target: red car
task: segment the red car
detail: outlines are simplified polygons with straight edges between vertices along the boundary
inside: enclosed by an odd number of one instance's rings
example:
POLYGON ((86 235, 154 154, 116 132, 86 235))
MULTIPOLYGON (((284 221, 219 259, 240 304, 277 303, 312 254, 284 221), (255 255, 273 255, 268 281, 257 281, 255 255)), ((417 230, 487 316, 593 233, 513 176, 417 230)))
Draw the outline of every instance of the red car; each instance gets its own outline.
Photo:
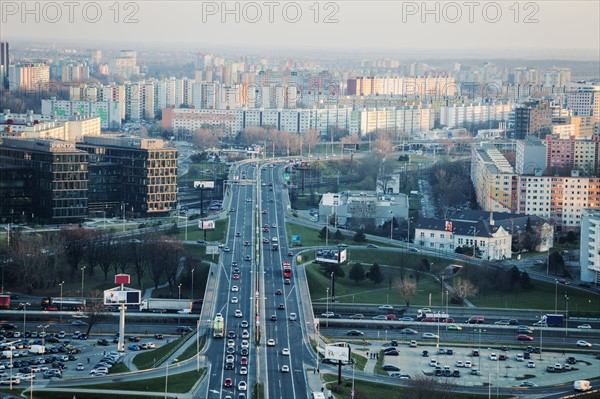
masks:
POLYGON ((243 358, 242 356, 240 363, 241 361, 241 365, 248 365, 248 358, 244 356, 243 358))
POLYGON ((233 274, 233 278, 234 280, 238 280, 239 278, 239 274, 233 274))
POLYGON ((396 318, 397 317, 393 314, 388 314, 387 316, 386 314, 386 319, 389 320, 395 320, 396 318))
POLYGON ((293 253, 292 252, 288 252, 287 255, 288 257, 292 257, 293 255, 293 253))
POLYGON ((517 336, 517 340, 524 341, 533 341, 534 339, 534 338, 528 335, 524 334, 520 334, 517 336))
POLYGON ((498 358, 498 360, 502 361, 506 361, 507 359, 507 355, 503 354, 500 354, 498 358))
POLYGON ((426 317, 421 320, 423 322, 435 322, 436 320, 435 318, 431 317, 426 317))
POLYGON ((276 295, 282 295, 283 293, 281 289, 277 289, 276 291, 276 295))
POLYGON ((567 280, 563 279, 562 279, 558 281, 560 284, 568 285, 569 283, 567 280))
POLYGON ((263 228, 268 229, 269 227, 269 225, 268 224, 264 224, 263 227, 263 228))
POLYGON ((263 244, 268 244, 271 242, 269 240, 265 238, 264 240, 263 238, 263 244))
POLYGON ((268 233, 269 233, 269 229, 267 228, 263 228, 263 232, 268 233))
POLYGON ((231 378, 226 378, 224 382, 224 387, 231 387, 233 386, 233 382, 231 378))

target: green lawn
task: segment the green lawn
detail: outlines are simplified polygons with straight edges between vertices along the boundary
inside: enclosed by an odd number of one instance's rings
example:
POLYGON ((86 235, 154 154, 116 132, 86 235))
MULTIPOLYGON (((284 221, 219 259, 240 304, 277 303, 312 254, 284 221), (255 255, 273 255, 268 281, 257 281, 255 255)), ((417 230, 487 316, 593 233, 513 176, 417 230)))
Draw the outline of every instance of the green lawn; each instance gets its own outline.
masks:
MULTIPOLYGON (((354 384, 355 394, 357 398, 376 398, 397 399, 407 397, 410 388, 404 387, 400 387, 394 384, 394 380, 390 379, 390 384, 384 384, 376 383, 355 379, 354 384)), ((333 394, 335 399, 351 399, 352 380, 347 378, 343 378, 342 387, 341 392, 333 394)), ((454 399, 483 399, 488 397, 488 395, 466 394, 462 393, 452 392, 450 396, 454 399)), ((331 374, 325 374, 324 379, 329 382, 326 386, 330 389, 337 385, 337 375, 331 374)), ((501 395, 502 398, 510 398, 514 396, 501 395)))
MULTIPOLYGON (((152 350, 148 350, 138 354, 133 358, 133 362, 136 367, 141 370, 149 369, 157 366, 155 363, 161 360, 169 353, 180 343, 183 338, 179 338, 167 343, 165 343, 152 350)), ((165 341, 163 341, 157 341, 161 343, 165 341)))
MULTIPOLYGON (((405 303, 394 288, 390 289, 387 281, 375 286, 370 280, 365 280, 357 284, 353 281, 347 278, 349 266, 342 266, 346 272, 346 277, 336 279, 336 303, 377 304, 384 304, 388 303, 397 306, 405 306, 405 303)), ((322 273, 319 265, 307 265, 306 270, 312 302, 326 302, 326 289, 331 286, 331 280, 322 273)), ((441 292, 439 284, 431 276, 425 276, 420 279, 418 286, 416 299, 411 302, 411 306, 429 306, 429 295, 431 292, 431 302, 433 306, 441 303, 441 292)), ((387 268, 383 268, 384 275, 387 271, 387 268)), ((364 270, 368 271, 369 265, 364 270)))
MULTIPOLYGON (((206 240, 210 242, 225 242, 227 228, 229 219, 215 220, 215 229, 206 231, 206 240)), ((204 238, 204 231, 198 228, 198 219, 196 219, 195 225, 188 225, 187 230, 187 241, 196 241, 204 238)), ((178 225, 179 229, 179 233, 177 237, 181 240, 185 240, 185 226, 178 225)))
MULTIPOLYGON (((159 378, 145 379, 123 382, 113 382, 102 384, 86 385, 80 387, 87 389, 104 389, 117 390, 138 391, 165 392, 165 378, 161 377, 159 378)), ((177 364, 169 366, 168 386, 167 388, 168 392, 183 393, 188 392, 194 385, 198 379, 202 378, 206 370, 203 367, 199 372, 193 371, 181 373, 177 373, 177 364)), ((71 388, 77 388, 75 385, 71 388)))

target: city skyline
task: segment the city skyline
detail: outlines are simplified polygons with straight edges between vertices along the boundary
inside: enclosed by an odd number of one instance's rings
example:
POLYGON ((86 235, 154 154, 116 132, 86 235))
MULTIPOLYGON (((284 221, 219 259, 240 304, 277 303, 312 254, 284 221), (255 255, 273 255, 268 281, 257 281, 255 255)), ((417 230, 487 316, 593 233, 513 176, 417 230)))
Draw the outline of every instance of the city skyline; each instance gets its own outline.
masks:
POLYGON ((472 8, 461 2, 429 2, 424 9, 421 2, 368 2, 350 1, 313 3, 299 2, 280 2, 271 7, 259 2, 227 2, 230 13, 223 9, 220 2, 175 2, 163 3, 144 1, 132 3, 106 3, 82 2, 70 9, 61 4, 50 6, 46 3, 35 3, 27 14, 20 3, 6 2, 2 3, 3 40, 15 42, 34 41, 79 43, 91 46, 102 43, 120 48, 135 47, 169 48, 175 50, 264 50, 272 52, 289 50, 290 54, 311 53, 377 55, 447 58, 458 57, 482 58, 487 57, 556 58, 558 52, 562 58, 597 60, 600 46, 600 33, 596 18, 600 11, 599 3, 590 1, 567 2, 554 1, 507 3, 503 2, 478 2, 472 8))

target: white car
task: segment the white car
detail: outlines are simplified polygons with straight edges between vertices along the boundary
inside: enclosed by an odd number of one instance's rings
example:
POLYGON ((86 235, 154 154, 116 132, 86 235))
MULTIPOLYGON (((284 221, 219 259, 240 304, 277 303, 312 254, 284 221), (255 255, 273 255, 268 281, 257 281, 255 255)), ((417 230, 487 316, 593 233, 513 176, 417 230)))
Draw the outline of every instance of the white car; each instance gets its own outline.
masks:
POLYGON ((155 349, 156 347, 155 343, 151 342, 149 342, 145 345, 147 345, 148 349, 155 349))
POLYGON ((524 360, 524 355, 522 354, 517 354, 516 357, 516 361, 521 362, 525 361, 524 360))
POLYGON ((243 317, 243 314, 241 310, 237 309, 235 312, 235 317, 239 318, 243 317))
POLYGON ((17 373, 16 376, 16 378, 21 380, 24 381, 29 381, 35 379, 36 375, 33 373, 17 373))
POLYGON ((248 371, 247 367, 243 366, 241 367, 240 368, 240 372, 239 370, 240 375, 247 375, 248 373, 248 371))
POLYGON ((527 363, 527 368, 535 368, 536 366, 535 367, 535 362, 531 360, 530 359, 527 363))
POLYGON ((273 339, 269 339, 267 342, 267 346, 275 346, 275 340, 273 339))
POLYGON ((241 348, 244 349, 244 348, 249 349, 249 342, 246 340, 242 340, 241 344, 241 348))
POLYGON ((233 292, 237 292, 239 291, 239 287, 235 285, 233 287, 232 285, 231 291, 233 292))
POLYGON ((581 325, 580 325, 576 328, 581 329, 591 329, 592 327, 588 324, 583 324, 581 325))
POLYGON ((466 368, 471 368, 472 366, 472 365, 471 361, 465 361, 463 367, 466 368))
POLYGON ((582 347, 592 347, 592 344, 584 340, 578 340, 576 343, 577 346, 582 347))
POLYGON ((439 336, 433 333, 432 333, 427 332, 422 334, 422 337, 426 339, 439 339, 439 336))
POLYGON ((283 348, 282 351, 282 355, 287 356, 291 355, 290 354, 290 352, 288 348, 283 348))
POLYGON ((249 339, 249 334, 248 330, 243 330, 242 335, 241 334, 242 339, 249 339))
POLYGON ((491 353, 489 356, 489 360, 493 361, 497 361, 498 359, 498 357, 496 353, 491 353))
POLYGON ((235 345, 235 340, 231 339, 230 338, 227 342, 227 346, 230 347, 235 347, 236 343, 235 345))
POLYGON ((290 369, 288 365, 283 365, 281 369, 282 373, 283 372, 289 373, 290 371, 290 369))
POLYGON ((241 391, 246 391, 247 389, 247 383, 244 381, 240 381, 238 384, 238 390, 241 391))
POLYGON ((84 365, 82 363, 78 363, 76 367, 76 370, 80 371, 84 370, 84 365))
POLYGON ((231 303, 233 304, 237 304, 239 302, 238 297, 235 296, 231 298, 231 303))
POLYGON ((460 367, 460 368, 464 367, 464 365, 462 361, 456 361, 455 363, 455 367, 460 367))

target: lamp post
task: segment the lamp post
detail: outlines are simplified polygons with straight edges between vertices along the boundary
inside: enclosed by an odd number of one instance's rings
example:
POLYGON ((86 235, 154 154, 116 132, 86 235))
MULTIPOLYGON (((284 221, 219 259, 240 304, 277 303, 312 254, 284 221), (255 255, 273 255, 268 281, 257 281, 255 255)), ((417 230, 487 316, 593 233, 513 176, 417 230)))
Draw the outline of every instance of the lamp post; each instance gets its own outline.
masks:
POLYGON ((335 303, 335 279, 334 272, 331 272, 331 290, 332 296, 331 295, 332 306, 334 301, 335 303))
POLYGON ((568 304, 569 298, 567 293, 566 291, 564 295, 565 297, 565 336, 568 336, 568 304))
POLYGON ((21 303, 20 306, 23 307, 24 312, 23 315, 23 336, 24 336, 26 329, 26 316, 27 306, 31 305, 30 303, 26 302, 25 303, 21 303))
MULTIPOLYGON (((13 364, 12 359, 13 361, 13 344, 19 342, 18 339, 17 341, 13 341, 5 343, 8 347, 10 351, 10 363, 8 363, 12 366, 13 364)), ((9 382, 10 386, 10 390, 12 390, 13 372, 13 368, 14 367, 10 367, 10 378, 9 382)))
POLYGON ((448 316, 449 312, 449 292, 450 291, 446 290, 446 313, 448 316))
POLYGON ((194 294, 194 274, 195 268, 193 268, 191 272, 191 277, 192 275, 191 282, 191 299, 193 302, 194 294))
POLYGON ((81 267, 81 269, 82 274, 81 277, 81 294, 82 300, 85 296, 84 295, 84 273, 86 266, 81 267))
POLYGON ((478 370, 481 371, 481 336, 482 330, 483 329, 479 328, 479 350, 478 348, 479 357, 478 355, 479 363, 478 370))
POLYGON ((328 329, 329 312, 328 312, 329 294, 329 287, 327 287, 326 290, 326 316, 327 314, 326 321, 326 326, 328 329))
POLYGON ((188 223, 188 209, 186 209, 185 212, 185 241, 187 241, 188 237, 187 231, 189 230, 187 229, 188 223))
MULTIPOLYGON (((178 286, 178 299, 180 303, 181 300, 181 289, 182 285, 181 282, 178 286)), ((180 312, 178 312, 178 325, 180 322, 180 312)))
POLYGON ((42 345, 44 348, 44 353, 45 351, 45 335, 46 337, 45 329, 49 327, 49 325, 40 325, 37 327, 42 329, 42 345))
POLYGON ((557 314, 557 291, 558 283, 558 279, 555 279, 555 314, 557 314))
POLYGON ((63 302, 63 289, 64 281, 63 281, 59 284, 60 288, 60 295, 61 299, 60 308, 60 313, 59 315, 60 321, 62 324, 62 320, 63 302))
POLYGON ((393 240, 393 231, 394 215, 392 211, 390 211, 391 216, 390 223, 390 240, 393 240))

